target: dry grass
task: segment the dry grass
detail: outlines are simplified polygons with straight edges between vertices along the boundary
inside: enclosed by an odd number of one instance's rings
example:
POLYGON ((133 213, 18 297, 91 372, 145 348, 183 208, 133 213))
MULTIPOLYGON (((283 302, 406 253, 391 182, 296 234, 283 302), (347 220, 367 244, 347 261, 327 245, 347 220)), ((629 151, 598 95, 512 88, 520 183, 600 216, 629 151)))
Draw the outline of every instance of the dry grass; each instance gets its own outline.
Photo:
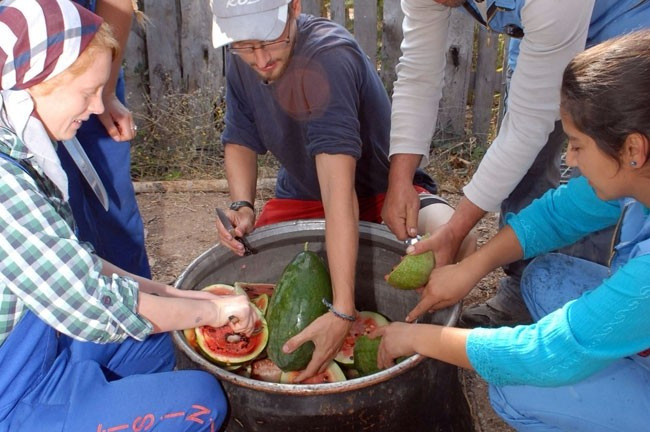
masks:
MULTIPOLYGON (((220 136, 224 126, 224 116, 225 108, 221 94, 214 97, 199 90, 190 94, 169 94, 156 101, 147 100, 147 114, 137 115, 140 126, 138 135, 132 144, 132 177, 138 181, 193 179, 224 179, 223 151, 220 136)), ((264 155, 259 158, 259 177, 274 177, 279 166, 272 155, 264 155)))
MULTIPOLYGON (((138 115, 139 132, 132 144, 132 177, 139 181, 164 180, 173 180, 224 179, 223 150, 220 139, 221 132, 224 126, 224 105, 222 96, 210 97, 199 90, 190 94, 168 94, 155 101, 148 100, 146 114, 138 115)), ((436 179, 444 192, 457 193, 470 178, 486 149, 477 138, 470 135, 460 138, 438 133, 433 142, 429 164, 426 170, 436 179)), ((259 158, 259 178, 275 177, 279 165, 273 155, 267 154, 259 158)))

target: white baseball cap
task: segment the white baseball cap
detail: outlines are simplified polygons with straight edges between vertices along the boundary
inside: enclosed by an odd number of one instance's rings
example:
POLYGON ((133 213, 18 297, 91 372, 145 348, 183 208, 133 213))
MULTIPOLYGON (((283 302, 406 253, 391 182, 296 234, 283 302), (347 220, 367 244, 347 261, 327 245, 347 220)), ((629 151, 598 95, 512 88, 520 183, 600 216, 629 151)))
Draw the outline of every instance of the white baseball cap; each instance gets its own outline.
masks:
POLYGON ((209 0, 213 13, 212 42, 215 48, 237 41, 248 40, 258 40, 265 41, 277 39, 282 33, 286 25, 288 14, 288 5, 291 0, 209 0))

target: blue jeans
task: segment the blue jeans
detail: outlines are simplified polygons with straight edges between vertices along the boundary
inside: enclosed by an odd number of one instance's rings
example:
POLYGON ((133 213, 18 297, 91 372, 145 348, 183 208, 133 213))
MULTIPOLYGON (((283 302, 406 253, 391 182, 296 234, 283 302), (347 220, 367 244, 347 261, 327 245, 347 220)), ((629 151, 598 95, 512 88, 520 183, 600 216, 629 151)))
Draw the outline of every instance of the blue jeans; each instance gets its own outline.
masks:
MULTIPOLYGON (((650 419, 650 359, 635 355, 617 361, 607 368, 576 384, 552 388, 525 386, 511 386, 499 387, 491 385, 489 390, 492 407, 506 422, 518 431, 586 431, 591 432, 608 431, 612 432, 648 430, 650 419)), ((599 285, 608 274, 606 267, 581 259, 561 254, 549 254, 536 259, 529 264, 522 278, 521 289, 524 300, 535 321, 599 285)))

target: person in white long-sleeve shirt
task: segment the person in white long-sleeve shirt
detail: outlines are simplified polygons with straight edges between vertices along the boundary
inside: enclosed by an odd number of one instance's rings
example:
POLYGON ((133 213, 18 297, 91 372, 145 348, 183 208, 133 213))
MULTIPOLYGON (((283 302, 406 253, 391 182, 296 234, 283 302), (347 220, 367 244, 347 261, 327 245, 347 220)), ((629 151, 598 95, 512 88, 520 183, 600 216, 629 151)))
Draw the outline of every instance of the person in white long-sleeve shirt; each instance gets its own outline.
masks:
MULTIPOLYGON (((502 213, 518 210, 559 182, 559 162, 564 140, 553 139, 553 145, 547 144, 559 118, 560 85, 562 72, 572 57, 587 47, 621 34, 650 26, 650 0, 586 0, 564 1, 534 0, 402 0, 404 38, 401 46, 403 54, 397 67, 397 80, 394 87, 391 123, 391 167, 389 187, 382 214, 384 221, 399 239, 403 239, 416 234, 418 202, 416 194, 407 187, 415 169, 429 164, 428 156, 444 82, 447 34, 452 7, 462 7, 484 25, 491 29, 520 39, 516 66, 509 85, 506 115, 497 134, 472 179, 463 189, 464 195, 449 223, 439 229, 428 239, 409 248, 408 254, 434 250, 438 266, 451 263, 461 241, 487 211, 497 211, 504 202, 502 213)), ((474 310, 464 310, 461 322, 489 326, 525 322, 530 318, 521 299, 518 279, 524 267, 520 267, 510 283, 501 284, 496 296, 474 310), (479 319, 472 319, 472 314, 480 315, 479 319)), ((421 306, 436 307, 428 286, 422 293, 421 306)))

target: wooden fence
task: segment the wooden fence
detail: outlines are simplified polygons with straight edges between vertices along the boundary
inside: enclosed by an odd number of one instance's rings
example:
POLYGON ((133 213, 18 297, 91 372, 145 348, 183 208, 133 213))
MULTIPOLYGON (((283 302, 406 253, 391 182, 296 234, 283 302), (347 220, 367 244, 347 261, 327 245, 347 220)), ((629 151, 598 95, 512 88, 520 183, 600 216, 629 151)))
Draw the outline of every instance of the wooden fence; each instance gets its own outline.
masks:
MULTIPOLYGON (((208 0, 139 0, 150 23, 144 28, 134 25, 125 55, 125 68, 127 79, 127 95, 131 108, 137 113, 156 103, 162 103, 164 94, 200 94, 199 98, 213 98, 220 94, 223 83, 223 48, 213 49, 211 41, 212 16, 208 0)), ((473 19, 459 8, 453 11, 447 45, 448 57, 444 90, 439 112, 438 131, 457 137, 465 135, 468 125, 472 134, 482 141, 488 136, 503 84, 500 50, 508 44, 502 38, 474 24, 473 19)), ((401 25, 403 17, 398 0, 302 0, 303 13, 326 16, 351 30, 369 57, 375 61, 390 95, 395 78, 395 66, 399 60, 402 35, 401 25)))

